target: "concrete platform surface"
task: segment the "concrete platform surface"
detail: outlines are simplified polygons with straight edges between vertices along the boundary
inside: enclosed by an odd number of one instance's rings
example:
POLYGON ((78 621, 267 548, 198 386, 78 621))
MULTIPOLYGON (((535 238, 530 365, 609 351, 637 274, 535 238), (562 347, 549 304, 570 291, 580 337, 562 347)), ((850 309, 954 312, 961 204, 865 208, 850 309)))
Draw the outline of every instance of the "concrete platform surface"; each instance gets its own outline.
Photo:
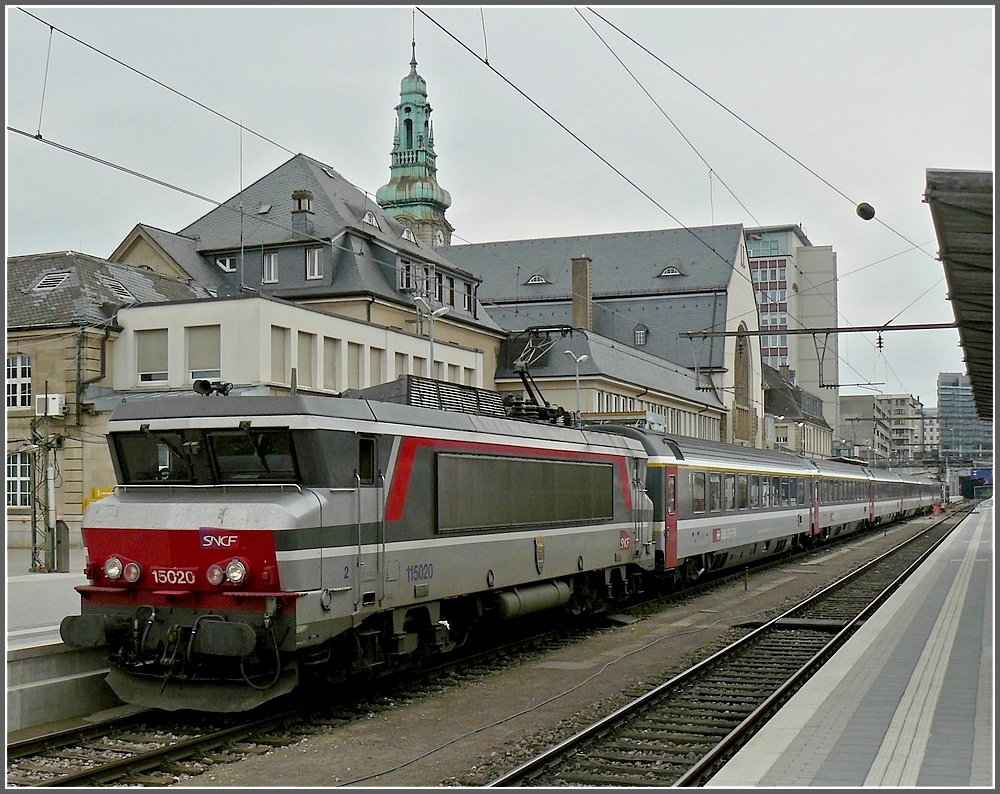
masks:
POLYGON ((994 788, 994 665, 993 650, 994 514, 992 499, 985 501, 953 531, 949 537, 805 686, 713 777, 706 787, 871 787, 994 788))

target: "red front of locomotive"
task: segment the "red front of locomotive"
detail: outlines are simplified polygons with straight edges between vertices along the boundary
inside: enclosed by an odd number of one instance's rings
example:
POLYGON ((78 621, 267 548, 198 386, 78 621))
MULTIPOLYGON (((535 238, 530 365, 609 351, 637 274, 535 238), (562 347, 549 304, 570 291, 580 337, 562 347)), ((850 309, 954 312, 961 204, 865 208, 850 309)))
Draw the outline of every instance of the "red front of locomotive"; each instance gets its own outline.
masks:
MULTIPOLYGON (((282 592, 275 552, 274 531, 209 526, 161 529, 89 526, 83 530, 89 559, 85 572, 91 583, 76 587, 81 595, 81 615, 65 617, 60 628, 64 643, 75 647, 107 647, 111 669, 107 682, 123 701, 162 709, 243 710, 294 688, 298 679, 294 659, 296 593, 282 592)), ((113 504, 105 504, 98 513, 107 513, 113 504)))

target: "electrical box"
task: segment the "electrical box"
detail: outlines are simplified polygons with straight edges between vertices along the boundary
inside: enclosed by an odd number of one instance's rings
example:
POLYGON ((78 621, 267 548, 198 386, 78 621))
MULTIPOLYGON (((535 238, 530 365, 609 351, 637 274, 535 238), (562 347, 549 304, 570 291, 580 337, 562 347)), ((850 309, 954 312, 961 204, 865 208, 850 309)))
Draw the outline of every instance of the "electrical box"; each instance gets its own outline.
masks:
POLYGON ((65 395, 60 394, 35 395, 35 416, 63 416, 65 412, 65 395))

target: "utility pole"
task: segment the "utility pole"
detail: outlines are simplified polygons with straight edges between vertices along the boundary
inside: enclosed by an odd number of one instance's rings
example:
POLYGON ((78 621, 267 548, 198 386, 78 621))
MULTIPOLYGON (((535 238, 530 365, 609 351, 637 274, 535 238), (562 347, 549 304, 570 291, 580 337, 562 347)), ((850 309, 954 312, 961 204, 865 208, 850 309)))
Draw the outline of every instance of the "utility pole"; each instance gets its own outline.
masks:
POLYGON ((56 507, 54 453, 55 441, 49 432, 48 415, 36 417, 31 423, 31 507, 32 529, 31 563, 30 572, 53 572, 57 570, 56 549, 56 507))

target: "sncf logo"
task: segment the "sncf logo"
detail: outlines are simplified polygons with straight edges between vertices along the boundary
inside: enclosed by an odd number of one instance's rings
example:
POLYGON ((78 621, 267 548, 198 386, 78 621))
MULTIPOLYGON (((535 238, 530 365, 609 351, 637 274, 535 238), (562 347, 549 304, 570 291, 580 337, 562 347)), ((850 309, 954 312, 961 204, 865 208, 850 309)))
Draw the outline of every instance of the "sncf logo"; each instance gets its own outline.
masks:
POLYGON ((239 537, 235 535, 203 535, 201 538, 201 544, 203 548, 230 548, 236 546, 239 537))

